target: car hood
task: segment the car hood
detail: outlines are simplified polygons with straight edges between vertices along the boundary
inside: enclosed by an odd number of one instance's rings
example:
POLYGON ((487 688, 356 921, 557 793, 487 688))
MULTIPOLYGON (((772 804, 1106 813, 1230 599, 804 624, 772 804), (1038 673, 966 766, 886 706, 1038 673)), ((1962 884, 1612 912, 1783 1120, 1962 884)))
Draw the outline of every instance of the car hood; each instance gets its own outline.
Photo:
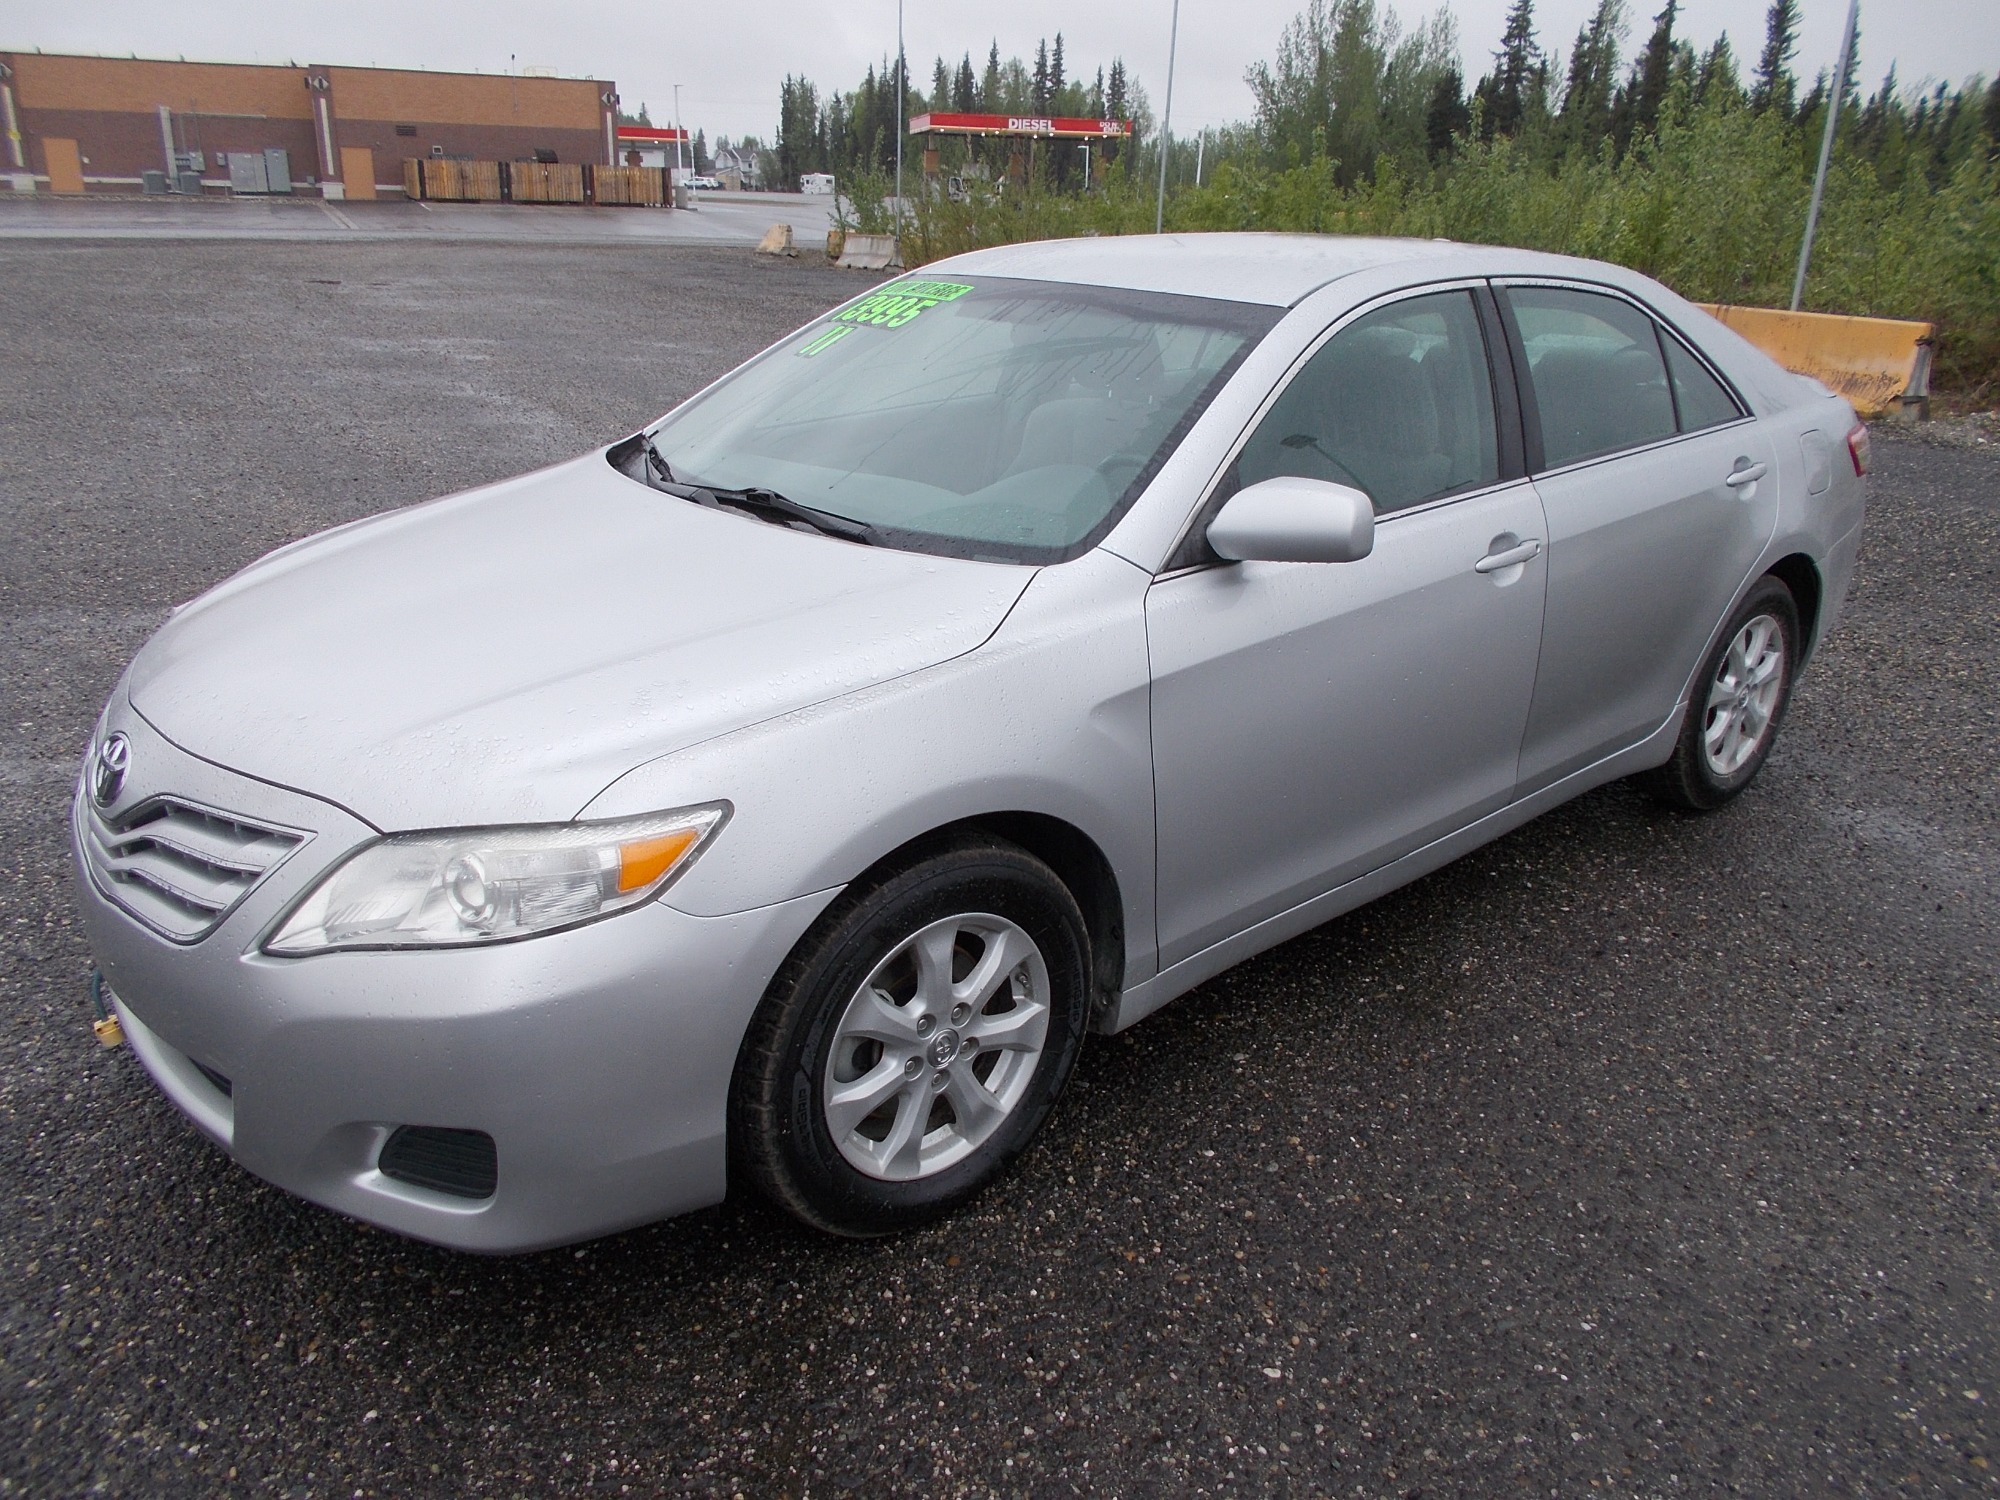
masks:
POLYGON ((126 678, 132 706, 170 740, 217 764, 337 802, 384 830, 569 819, 609 782, 647 759, 961 655, 991 636, 1035 570, 857 545, 701 506, 650 489, 613 470, 600 455, 321 534, 271 554, 176 613, 142 650, 126 678))

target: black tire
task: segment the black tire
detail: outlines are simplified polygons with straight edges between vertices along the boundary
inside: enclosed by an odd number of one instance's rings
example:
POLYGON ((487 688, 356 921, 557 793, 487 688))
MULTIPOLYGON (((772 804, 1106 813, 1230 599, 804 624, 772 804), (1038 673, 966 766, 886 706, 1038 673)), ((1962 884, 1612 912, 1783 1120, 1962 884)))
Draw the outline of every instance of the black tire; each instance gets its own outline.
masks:
POLYGON ((1757 582, 1733 614, 1695 679, 1687 715, 1673 754, 1665 765, 1633 779, 1661 802, 1684 811, 1704 812, 1716 809, 1740 794, 1754 779, 1770 754, 1789 703, 1799 655, 1800 631, 1796 603, 1786 584, 1769 574, 1757 582), (1710 702, 1734 643, 1760 617, 1775 620, 1782 647, 1776 700, 1746 759, 1729 769, 1718 769, 1706 743, 1716 712, 1710 702))
MULTIPOLYGON (((894 1233, 936 1219, 963 1204, 1004 1171, 1039 1129, 1073 1069, 1088 1015, 1089 939, 1077 901, 1047 865, 1016 845, 983 836, 958 839, 841 898, 808 932, 774 978, 748 1030, 732 1081, 729 1118, 732 1170, 798 1218, 822 1230, 856 1239, 894 1233), (1022 1056, 1018 1100, 968 1156, 913 1180, 891 1181, 857 1168, 833 1137, 823 1096, 835 1065, 836 1032, 869 977, 916 935, 966 913, 992 914, 1018 926, 1037 946, 1048 984, 1046 1034, 1038 1057, 1022 1056)), ((952 1069, 948 1062, 923 1074, 926 1086, 952 1069)), ((923 1119, 936 1118, 925 1099, 923 1119)), ((954 973, 962 955, 952 947, 954 973)))

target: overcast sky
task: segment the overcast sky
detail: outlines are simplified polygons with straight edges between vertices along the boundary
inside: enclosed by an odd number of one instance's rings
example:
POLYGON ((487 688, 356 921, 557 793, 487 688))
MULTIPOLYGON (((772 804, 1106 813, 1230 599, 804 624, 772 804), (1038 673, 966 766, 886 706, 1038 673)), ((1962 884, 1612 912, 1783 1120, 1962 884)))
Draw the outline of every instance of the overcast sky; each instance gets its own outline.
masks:
MULTIPOLYGON (((851 88, 868 64, 894 51, 896 0, 751 0, 744 4, 689 4, 676 0, 489 0, 451 4, 425 0, 86 0, 0 0, 0 47, 229 61, 312 62, 493 71, 526 65, 615 80, 629 109, 645 101, 657 123, 671 111, 677 82, 686 125, 716 134, 772 133, 780 79, 803 72, 822 87, 851 88)), ((933 57, 971 52, 977 65, 996 36, 1003 54, 1031 57, 1038 38, 1062 32, 1072 75, 1122 56, 1159 108, 1164 99, 1171 0, 1121 0, 1115 5, 1026 0, 995 6, 940 0, 906 0, 905 29, 914 84, 927 88, 933 57)), ((1183 0, 1173 113, 1176 133, 1248 117, 1253 105, 1242 75, 1251 62, 1272 56, 1279 34, 1302 0, 1183 0)), ((2000 72, 2000 0, 1863 0, 1860 74, 1872 90, 1893 58, 1904 83, 2000 72)), ((1766 0, 1683 0, 1678 32, 1702 48, 1726 30, 1746 74, 1761 48, 1766 0)), ((1835 59, 1846 0, 1802 0, 1803 23, 1796 69, 1806 81, 1835 59)), ((1469 77, 1486 69, 1509 0, 1453 0, 1469 77)), ((1536 9, 1539 40, 1566 52, 1596 0, 1541 0, 1536 9)), ((1643 43, 1661 0, 1630 0, 1626 56, 1643 43)), ((1407 25, 1428 10, 1407 4, 1398 8, 1407 25)))

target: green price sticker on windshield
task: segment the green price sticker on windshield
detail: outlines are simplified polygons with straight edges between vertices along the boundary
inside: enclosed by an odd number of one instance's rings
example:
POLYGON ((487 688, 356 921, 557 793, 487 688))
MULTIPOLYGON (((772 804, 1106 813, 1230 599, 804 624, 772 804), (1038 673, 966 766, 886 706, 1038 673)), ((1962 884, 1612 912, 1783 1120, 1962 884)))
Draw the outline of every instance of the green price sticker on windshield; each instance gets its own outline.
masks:
POLYGON ((853 331, 851 327, 846 325, 835 325, 827 328, 801 347, 797 352, 800 357, 810 358, 818 354, 853 331))
POLYGON ((973 289, 970 285, 940 281, 903 280, 886 287, 834 315, 833 321, 842 324, 887 327, 901 327, 932 307, 958 299, 973 289))

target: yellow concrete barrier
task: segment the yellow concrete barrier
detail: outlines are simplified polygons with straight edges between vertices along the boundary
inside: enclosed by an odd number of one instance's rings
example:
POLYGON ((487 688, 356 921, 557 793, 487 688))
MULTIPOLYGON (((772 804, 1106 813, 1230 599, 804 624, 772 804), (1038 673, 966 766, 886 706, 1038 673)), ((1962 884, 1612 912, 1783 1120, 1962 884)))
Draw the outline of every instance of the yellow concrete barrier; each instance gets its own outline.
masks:
POLYGON ((1929 323, 1710 304, 1697 304, 1791 371, 1816 378, 1846 397, 1864 418, 1888 414, 1912 420, 1927 416, 1933 325, 1929 323))

